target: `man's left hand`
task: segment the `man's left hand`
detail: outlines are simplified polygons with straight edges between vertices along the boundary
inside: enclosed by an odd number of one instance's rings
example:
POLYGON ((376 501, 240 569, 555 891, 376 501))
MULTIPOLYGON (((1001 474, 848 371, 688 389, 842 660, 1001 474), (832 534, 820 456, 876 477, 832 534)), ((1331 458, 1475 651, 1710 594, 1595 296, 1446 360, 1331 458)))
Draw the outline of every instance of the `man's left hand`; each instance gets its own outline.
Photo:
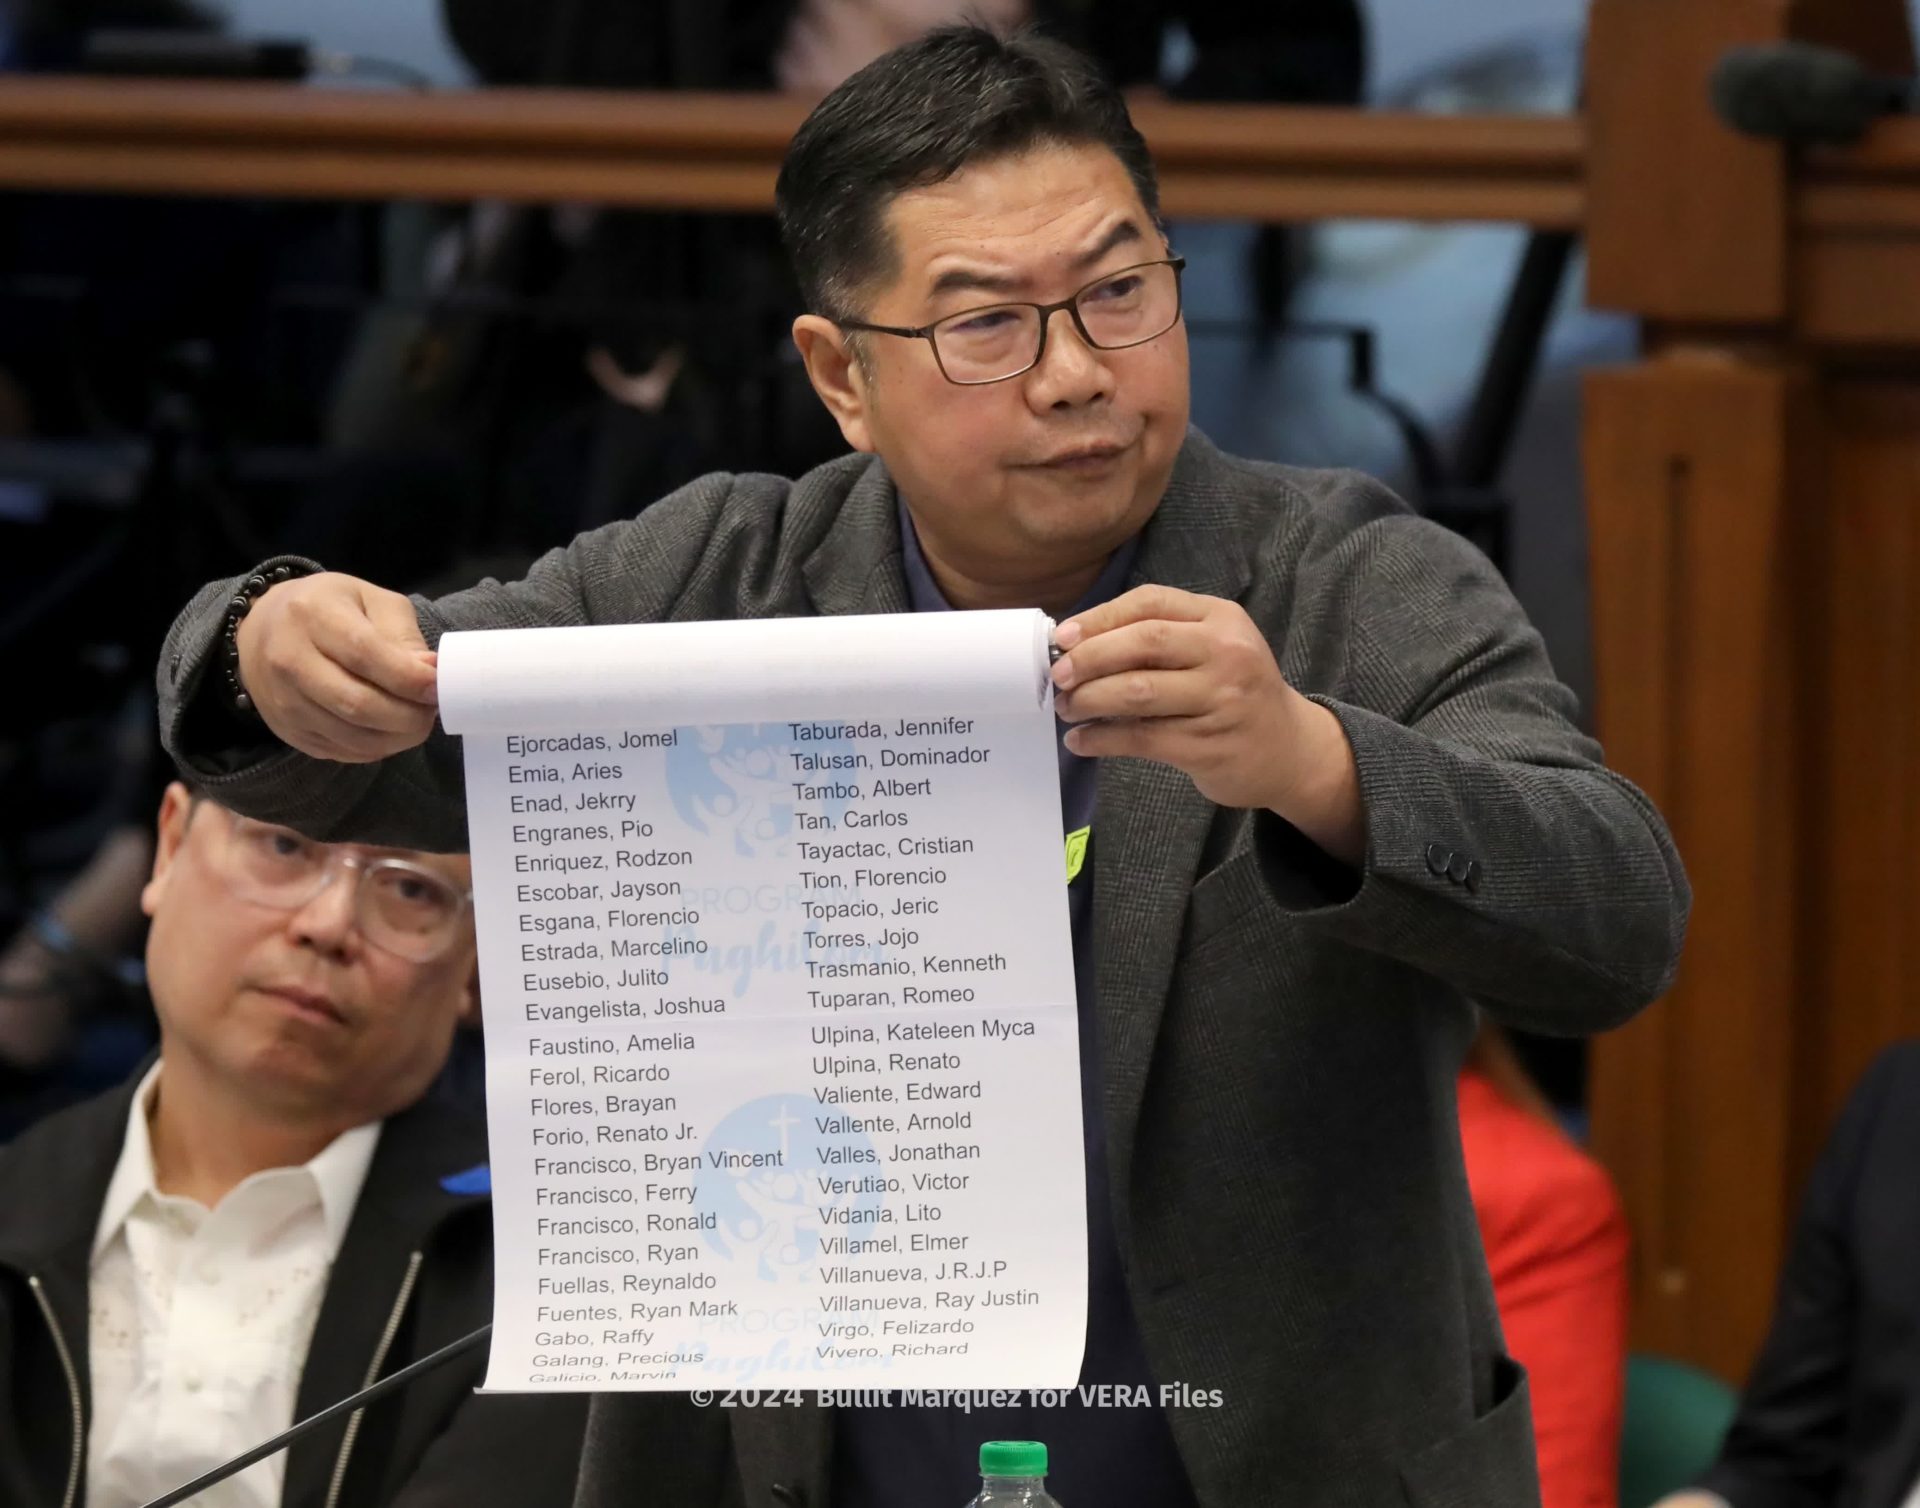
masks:
POLYGON ((1069 750, 1091 757, 1128 756, 1165 762, 1189 774, 1202 794, 1219 805, 1273 810, 1334 856, 1358 867, 1365 855, 1364 820, 1352 751, 1337 718, 1287 684, 1268 644, 1246 612, 1233 602, 1150 584, 1059 624, 1054 640, 1065 653, 1053 666, 1057 715, 1076 726, 1066 735, 1069 750))

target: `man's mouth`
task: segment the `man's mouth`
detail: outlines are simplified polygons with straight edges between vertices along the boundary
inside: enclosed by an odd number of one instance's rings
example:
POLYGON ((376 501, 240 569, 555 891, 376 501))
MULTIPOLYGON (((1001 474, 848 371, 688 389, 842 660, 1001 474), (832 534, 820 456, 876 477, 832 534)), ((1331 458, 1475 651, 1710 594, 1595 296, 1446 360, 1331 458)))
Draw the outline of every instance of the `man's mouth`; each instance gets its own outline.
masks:
POLYGON ((260 985, 261 992, 275 997, 291 1005, 300 1014, 312 1019, 338 1025, 345 1024, 346 1016, 325 993, 299 985, 260 985))
POLYGON ((1124 453, 1130 447, 1123 442, 1101 441, 1066 447, 1028 465, 1036 469, 1052 469, 1065 470, 1094 469, 1106 465, 1124 453))

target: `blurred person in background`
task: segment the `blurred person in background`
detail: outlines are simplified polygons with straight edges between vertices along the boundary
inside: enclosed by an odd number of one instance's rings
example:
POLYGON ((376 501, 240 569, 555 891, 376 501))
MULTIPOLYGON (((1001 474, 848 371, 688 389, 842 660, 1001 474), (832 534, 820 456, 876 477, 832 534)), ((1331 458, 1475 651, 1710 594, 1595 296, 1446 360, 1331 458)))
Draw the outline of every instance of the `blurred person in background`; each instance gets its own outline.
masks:
POLYGON ((1717 1460, 1691 1489, 1667 1497, 1655 1508, 1911 1508, 1920 1503, 1920 1240, 1920 1179, 1915 1178, 1915 1151, 1920 1148, 1920 1042, 1907 1041, 1882 1052, 1855 1087, 1810 1175, 1779 1284, 1775 1313, 1717 1460))
MULTIPOLYGON (((253 822, 176 784, 164 796, 143 907, 152 920, 145 960, 161 1033, 159 1056, 116 1091, 42 1121, 0 1152, 0 1500, 10 1508, 101 1508, 133 1508, 250 1448, 311 1413, 467 1334, 491 1318, 492 1238, 483 1120, 430 1096, 460 1018, 474 1010, 477 968, 466 857, 314 843, 286 829, 253 822)), ((204 1501, 229 1508, 332 1504, 340 1508, 564 1508, 570 1501, 585 1412, 584 1399, 476 1396, 484 1352, 428 1374, 349 1421, 340 1419, 215 1488, 204 1501)))
MULTIPOLYGON (((328 435, 350 461, 332 491, 332 506, 389 515, 410 496, 446 497, 467 551, 539 553, 717 468, 797 475, 845 451, 785 337, 801 301, 771 221, 762 216, 481 203, 438 232, 417 224, 403 236, 401 284, 419 293, 426 311, 395 310, 369 319, 329 407, 328 435)), ((561 6, 503 6, 491 0, 441 0, 448 36, 484 84, 644 90, 775 91, 821 96, 879 55, 963 14, 1004 32, 1031 23, 1092 55, 1118 85, 1184 99, 1352 105, 1361 99, 1366 36, 1357 0, 1285 0, 1261 7, 1215 0, 980 0, 738 0, 691 6, 580 0, 561 6)), ((1270 329, 1282 316, 1300 259, 1297 236, 1271 227, 1255 240, 1253 279, 1262 320, 1270 329)))
POLYGON ((148 1045, 143 971, 135 961, 144 924, 137 902, 152 860, 151 836, 147 829, 115 825, 82 869, 0 947, 0 1087, 0 1141, 50 1104, 50 1077, 68 1063, 80 1032, 103 1019, 117 1018, 127 1026, 126 1039, 148 1045))
POLYGON ((1568 1136, 1498 1026, 1484 1022, 1458 1082, 1460 1129, 1469 1183, 1508 1350, 1529 1374, 1543 1508, 1614 1508, 1617 1503, 1630 1290, 1630 1240, 1623 1207, 1606 1171, 1568 1136))

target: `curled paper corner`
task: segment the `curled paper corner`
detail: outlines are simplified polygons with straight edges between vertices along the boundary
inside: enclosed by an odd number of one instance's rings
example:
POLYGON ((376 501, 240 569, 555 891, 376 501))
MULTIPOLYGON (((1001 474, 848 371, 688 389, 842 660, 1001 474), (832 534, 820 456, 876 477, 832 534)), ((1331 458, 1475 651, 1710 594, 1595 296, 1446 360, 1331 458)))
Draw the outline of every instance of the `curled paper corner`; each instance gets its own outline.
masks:
POLYGON ((1053 690, 1051 667, 1064 654, 1055 641, 1056 621, 1043 612, 1036 612, 1036 627, 1044 652, 1040 659, 1039 672, 1040 676, 1039 701, 1042 706, 1050 708, 1053 690))

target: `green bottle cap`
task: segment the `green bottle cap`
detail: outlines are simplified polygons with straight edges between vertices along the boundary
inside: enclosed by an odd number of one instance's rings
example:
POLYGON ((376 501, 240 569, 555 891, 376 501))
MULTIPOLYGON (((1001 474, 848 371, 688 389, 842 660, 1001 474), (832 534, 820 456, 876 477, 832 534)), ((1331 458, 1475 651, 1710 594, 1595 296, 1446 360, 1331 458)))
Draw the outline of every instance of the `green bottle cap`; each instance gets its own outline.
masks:
POLYGON ((979 1455, 979 1469, 983 1476, 1021 1477, 1026 1476, 1038 1477, 1046 1475, 1048 1464, 1047 1448, 1044 1443, 1023 1441, 995 1441, 981 1444, 979 1455))

